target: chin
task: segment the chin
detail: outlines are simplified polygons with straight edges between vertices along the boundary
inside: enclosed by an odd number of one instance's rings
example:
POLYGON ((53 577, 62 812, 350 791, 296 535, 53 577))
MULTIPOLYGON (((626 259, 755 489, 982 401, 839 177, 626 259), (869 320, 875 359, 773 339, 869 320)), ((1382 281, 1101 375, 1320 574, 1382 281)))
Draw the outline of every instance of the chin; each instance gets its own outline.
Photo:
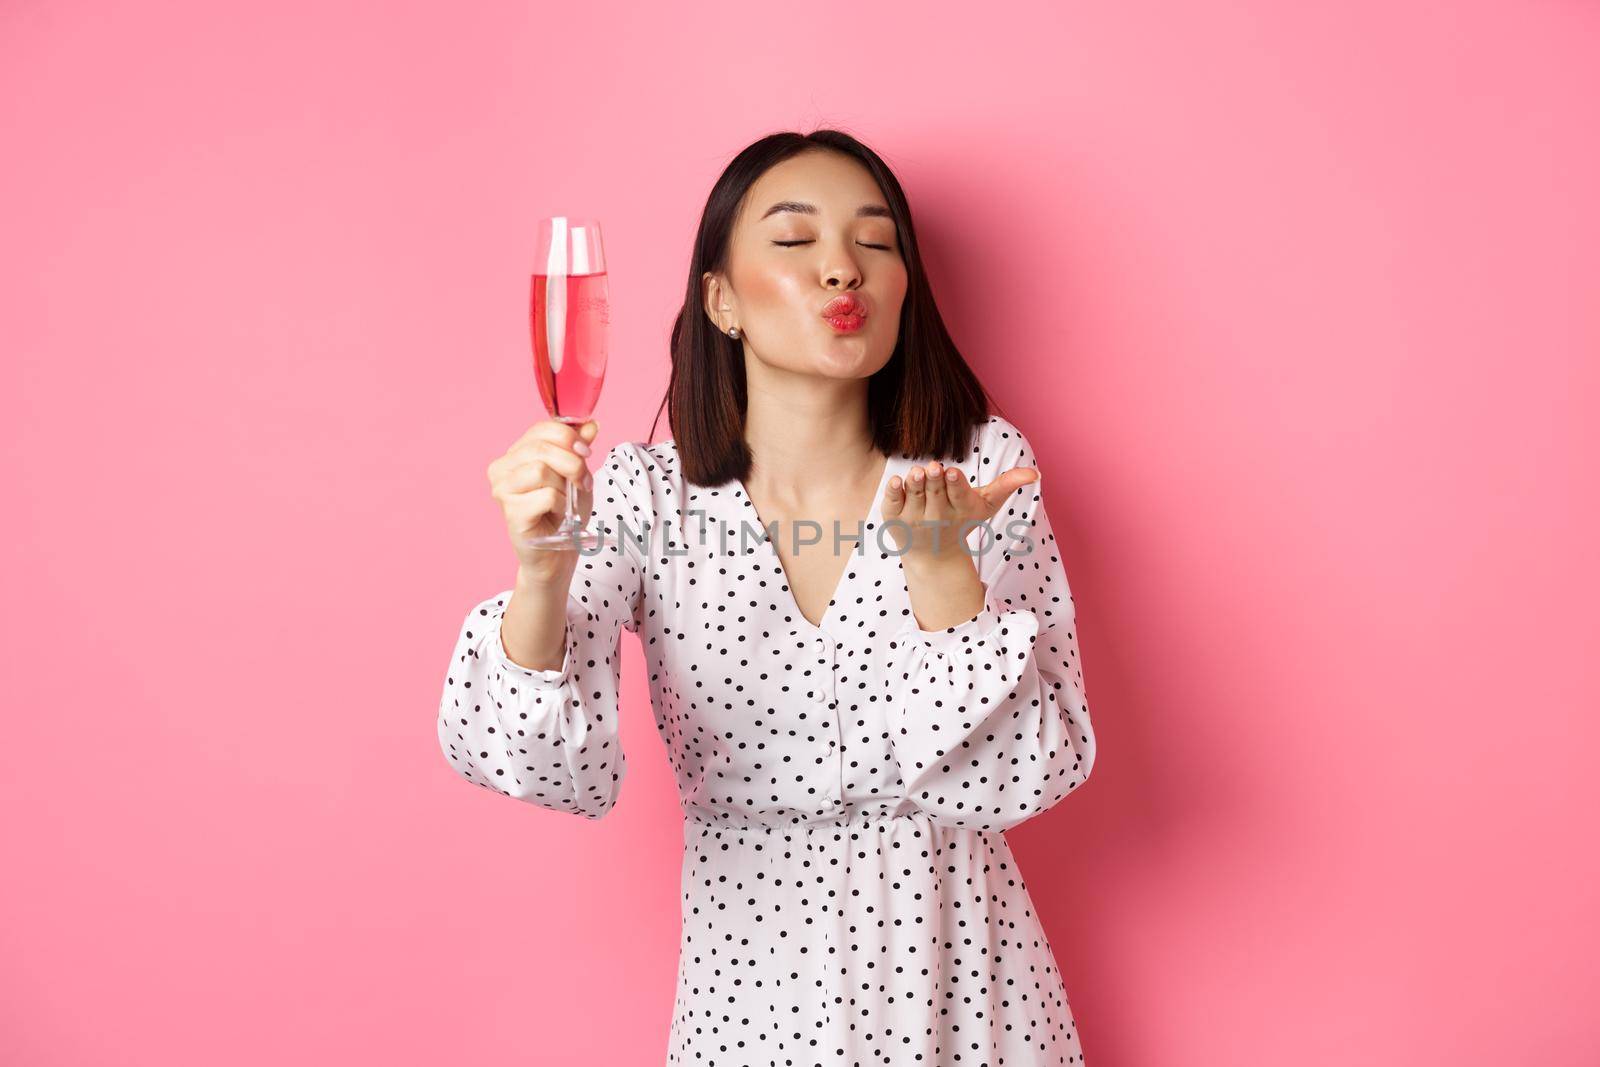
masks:
POLYGON ((814 337, 793 340, 780 354, 768 357, 752 347, 751 353, 758 361, 776 370, 796 374, 843 380, 859 379, 870 376, 883 368, 892 357, 895 341, 872 337, 870 328, 846 335, 829 331, 829 335, 819 340, 814 337))
POLYGON ((892 354, 892 348, 886 351, 878 351, 875 346, 870 348, 857 345, 833 345, 830 350, 814 356, 809 362, 809 371, 820 376, 841 379, 856 379, 870 377, 886 365, 892 354))

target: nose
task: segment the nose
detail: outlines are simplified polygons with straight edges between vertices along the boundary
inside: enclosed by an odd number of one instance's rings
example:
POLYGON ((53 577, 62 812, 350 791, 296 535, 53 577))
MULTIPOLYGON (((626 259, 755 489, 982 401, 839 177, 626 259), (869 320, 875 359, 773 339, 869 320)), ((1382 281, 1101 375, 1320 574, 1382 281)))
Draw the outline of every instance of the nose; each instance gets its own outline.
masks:
POLYGON ((860 270, 854 258, 846 251, 840 250, 828 263, 824 271, 824 283, 829 290, 846 290, 858 288, 862 282, 860 270))

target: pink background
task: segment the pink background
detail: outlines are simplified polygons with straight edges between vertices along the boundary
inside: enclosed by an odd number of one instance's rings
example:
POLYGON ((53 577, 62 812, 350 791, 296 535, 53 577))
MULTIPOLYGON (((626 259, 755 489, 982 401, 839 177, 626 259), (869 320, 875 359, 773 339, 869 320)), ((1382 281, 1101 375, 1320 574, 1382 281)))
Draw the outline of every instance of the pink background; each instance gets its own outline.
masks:
POLYGON ((1039 449, 1075 593, 1102 761, 1082 795, 1011 834, 1063 969, 1090 1066, 1600 1063, 1596 831, 1597 357, 1600 353, 1600 8, 1588 3, 1163 3, 1094 5, 405 5, 7 4, 0 14, 7 564, 0 1061, 10 1064, 662 1063, 674 991, 681 821, 633 636, 624 639, 630 776, 616 812, 598 824, 502 800, 457 779, 436 747, 434 720, 450 645, 470 604, 509 585, 513 562, 483 469, 540 412, 522 319, 536 217, 590 211, 605 220, 617 314, 600 444, 646 439, 667 374, 665 342, 703 197, 734 151, 772 129, 841 125, 879 148, 908 185, 945 316, 968 357, 1039 449))

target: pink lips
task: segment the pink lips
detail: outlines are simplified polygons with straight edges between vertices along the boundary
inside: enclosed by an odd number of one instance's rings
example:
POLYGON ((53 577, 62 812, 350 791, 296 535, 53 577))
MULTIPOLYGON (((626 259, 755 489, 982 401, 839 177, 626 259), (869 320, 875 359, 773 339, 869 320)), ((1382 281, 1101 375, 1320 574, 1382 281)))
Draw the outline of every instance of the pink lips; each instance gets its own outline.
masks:
POLYGON ((845 293, 829 301, 821 310, 821 317, 836 330, 847 332, 859 329, 867 315, 865 304, 853 294, 845 293))

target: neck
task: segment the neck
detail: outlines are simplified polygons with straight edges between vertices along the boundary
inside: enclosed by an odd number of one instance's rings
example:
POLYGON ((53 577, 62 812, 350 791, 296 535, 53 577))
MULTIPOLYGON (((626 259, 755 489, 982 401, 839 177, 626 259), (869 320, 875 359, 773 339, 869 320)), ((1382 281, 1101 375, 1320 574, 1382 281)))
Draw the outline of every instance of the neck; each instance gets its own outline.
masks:
POLYGON ((754 457, 749 486, 759 485, 763 495, 797 503, 859 483, 868 471, 877 470, 882 461, 872 441, 867 414, 867 379, 835 379, 763 369, 768 373, 748 374, 745 436, 754 457))

